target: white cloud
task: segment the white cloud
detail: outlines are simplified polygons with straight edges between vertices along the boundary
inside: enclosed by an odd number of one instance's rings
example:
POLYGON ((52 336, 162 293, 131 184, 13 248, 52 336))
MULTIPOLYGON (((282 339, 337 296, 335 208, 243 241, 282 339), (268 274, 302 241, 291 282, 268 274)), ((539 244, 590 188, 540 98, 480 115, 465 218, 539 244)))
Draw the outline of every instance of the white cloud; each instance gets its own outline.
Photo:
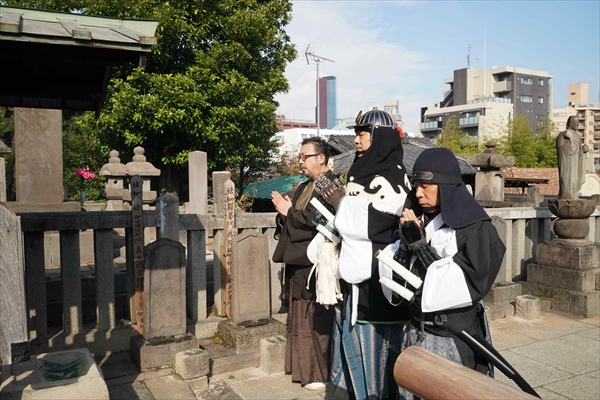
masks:
MULTIPOLYGON (((320 64, 319 76, 335 76, 337 83, 338 117, 353 117, 362 108, 369 105, 383 106, 383 101, 392 98, 400 101, 400 110, 408 130, 412 132, 417 130, 420 107, 428 105, 420 96, 408 94, 417 92, 423 78, 422 71, 436 69, 435 58, 428 53, 403 46, 398 37, 386 37, 386 33, 395 31, 384 28, 391 23, 389 19, 382 23, 381 16, 374 16, 373 5, 368 2, 329 2, 295 1, 294 5, 293 18, 286 30, 298 51, 298 58, 287 67, 286 72, 291 91, 276 98, 280 105, 278 112, 290 118, 314 120, 316 97, 316 67, 313 61, 307 66, 304 53, 308 44, 311 43, 311 51, 318 55, 335 61, 334 63, 325 61, 320 64)), ((440 94, 443 87, 440 81, 440 94)))

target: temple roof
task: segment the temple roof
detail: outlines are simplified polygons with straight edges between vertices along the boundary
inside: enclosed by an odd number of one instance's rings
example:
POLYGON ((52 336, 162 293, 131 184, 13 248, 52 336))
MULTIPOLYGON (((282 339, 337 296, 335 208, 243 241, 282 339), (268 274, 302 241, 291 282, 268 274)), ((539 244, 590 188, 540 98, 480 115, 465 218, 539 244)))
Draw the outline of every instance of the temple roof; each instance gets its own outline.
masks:
POLYGON ((93 110, 98 113, 103 104, 111 68, 129 63, 144 65, 146 55, 156 43, 155 33, 158 21, 150 21, 119 19, 78 14, 0 6, 0 52, 2 60, 0 64, 0 74, 3 78, 0 88, 0 106, 79 110, 93 110))

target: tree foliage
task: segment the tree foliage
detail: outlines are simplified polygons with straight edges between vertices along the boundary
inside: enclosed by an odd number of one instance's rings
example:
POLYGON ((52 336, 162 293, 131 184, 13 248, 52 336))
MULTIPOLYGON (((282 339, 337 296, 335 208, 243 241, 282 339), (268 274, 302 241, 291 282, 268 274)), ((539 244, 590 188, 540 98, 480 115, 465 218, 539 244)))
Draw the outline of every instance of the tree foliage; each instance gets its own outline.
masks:
MULTIPOLYGON (((132 154, 133 148, 139 145, 145 148, 147 160, 166 172, 180 175, 186 166, 189 152, 196 150, 206 151, 210 169, 238 169, 238 189, 242 188, 255 171, 265 168, 275 146, 269 139, 277 130, 275 112, 278 105, 274 99, 275 95, 288 90, 288 83, 284 76, 285 66, 295 58, 297 53, 284 29, 291 19, 291 2, 278 0, 176 0, 165 2, 145 0, 80 0, 76 1, 44 0, 6 1, 8 5, 63 11, 74 10, 88 14, 114 17, 158 20, 156 35, 158 43, 148 57, 146 68, 123 67, 114 72, 110 81, 104 106, 97 120, 91 112, 75 118, 80 130, 97 135, 102 144, 126 154, 132 154)), ((166 191, 179 191, 176 183, 166 191)), ((165 182, 179 182, 169 176, 165 182)))
POLYGON ((442 147, 451 150, 455 155, 464 156, 474 155, 478 153, 478 146, 477 139, 466 134, 459 126, 457 117, 453 114, 445 123, 439 136, 435 141, 436 147, 442 147))

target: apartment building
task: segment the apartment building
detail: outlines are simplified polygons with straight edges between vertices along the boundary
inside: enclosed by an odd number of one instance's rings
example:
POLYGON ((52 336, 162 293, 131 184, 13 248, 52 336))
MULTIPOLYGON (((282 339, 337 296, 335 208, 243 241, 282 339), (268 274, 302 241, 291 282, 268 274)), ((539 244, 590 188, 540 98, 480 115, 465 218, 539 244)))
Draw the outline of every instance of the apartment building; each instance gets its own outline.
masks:
POLYGON ((394 118, 399 126, 403 129, 404 129, 404 124, 402 120, 402 117, 399 111, 399 101, 394 99, 389 99, 384 101, 384 105, 383 110, 391 114, 394 118))
POLYGON ((565 130, 567 121, 570 116, 577 116, 579 120, 578 131, 588 146, 589 150, 586 165, 586 170, 600 172, 600 104, 589 103, 589 85, 586 83, 577 83, 568 85, 568 103, 567 107, 557 108, 553 108, 551 117, 557 132, 565 130))
POLYGON ((541 119, 549 116, 552 105, 552 77, 548 72, 508 66, 482 70, 467 68, 455 70, 452 77, 443 81, 450 86, 443 94, 443 100, 433 106, 422 108, 420 130, 423 136, 432 139, 437 137, 446 123, 452 116, 456 116, 459 125, 465 133, 480 141, 491 139, 501 133, 499 128, 505 126, 510 115, 520 115, 527 118, 531 127, 535 132, 541 119))

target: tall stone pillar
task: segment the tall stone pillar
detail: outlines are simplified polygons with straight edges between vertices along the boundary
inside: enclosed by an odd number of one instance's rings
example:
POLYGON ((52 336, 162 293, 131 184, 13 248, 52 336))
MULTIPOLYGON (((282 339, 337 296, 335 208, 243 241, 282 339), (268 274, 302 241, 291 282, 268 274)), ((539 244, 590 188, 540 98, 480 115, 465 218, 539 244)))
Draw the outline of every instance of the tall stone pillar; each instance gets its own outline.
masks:
POLYGON ((15 108, 14 114, 15 126, 14 146, 15 156, 16 194, 16 205, 13 201, 8 205, 16 212, 57 211, 79 211, 81 205, 77 202, 64 202, 63 177, 62 136, 62 110, 55 110, 24 108, 15 108))

